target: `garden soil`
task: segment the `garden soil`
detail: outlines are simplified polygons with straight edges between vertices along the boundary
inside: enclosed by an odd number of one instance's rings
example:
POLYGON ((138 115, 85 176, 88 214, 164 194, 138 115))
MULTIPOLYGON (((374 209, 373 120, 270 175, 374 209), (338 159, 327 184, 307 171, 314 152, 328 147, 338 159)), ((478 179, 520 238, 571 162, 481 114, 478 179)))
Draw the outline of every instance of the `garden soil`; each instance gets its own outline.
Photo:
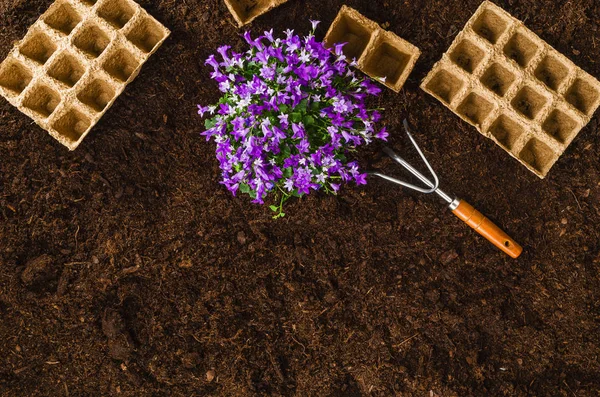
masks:
MULTIPOLYGON (((337 197, 316 195, 288 203, 286 218, 274 221, 268 208, 254 205, 245 197, 233 198, 220 184, 213 144, 200 137, 203 123, 196 113, 196 103, 211 104, 219 95, 202 61, 221 44, 232 44, 238 51, 246 48, 222 0, 144 0, 139 3, 174 32, 76 151, 71 153, 4 100, 0 104, 0 396, 597 396, 600 392, 600 140, 597 115, 579 135, 543 181, 418 88, 421 81, 479 5, 478 0, 348 0, 348 4, 419 47, 424 53, 400 94, 387 90, 371 104, 386 107, 384 121, 392 132, 389 145, 415 162, 416 157, 400 128, 404 117, 414 126, 416 139, 439 173, 443 188, 468 200, 509 232, 526 249, 518 261, 508 258, 454 217, 437 197, 420 195, 373 178, 367 186, 346 186, 337 197)), ((600 76, 600 9, 596 0, 504 0, 499 3, 550 44, 593 75, 600 76)), ((267 29, 309 31, 309 18, 323 21, 317 33, 321 39, 344 1, 292 0, 249 25, 255 33, 267 29)), ((0 2, 0 56, 4 57, 52 0, 4 0, 0 2)), ((355 154, 362 165, 398 172, 393 163, 380 157, 381 145, 373 145, 355 154)))

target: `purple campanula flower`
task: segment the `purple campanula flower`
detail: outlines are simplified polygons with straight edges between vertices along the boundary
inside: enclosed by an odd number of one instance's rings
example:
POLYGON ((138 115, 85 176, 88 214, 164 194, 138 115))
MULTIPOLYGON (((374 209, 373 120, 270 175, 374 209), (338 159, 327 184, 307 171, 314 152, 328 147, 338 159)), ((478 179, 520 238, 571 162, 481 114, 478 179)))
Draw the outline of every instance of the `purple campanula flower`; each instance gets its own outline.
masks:
POLYGON ((271 31, 265 31, 264 33, 264 37, 266 37, 270 42, 274 42, 273 33, 273 29, 269 30, 271 31))
POLYGON ((387 141, 387 138, 389 135, 387 131, 386 127, 383 127, 375 136, 379 139, 386 141, 387 141))
POLYGON ((296 146, 296 147, 300 153, 307 153, 309 152, 310 144, 307 139, 302 139, 296 146))
POLYGON ((201 117, 205 116, 203 115, 209 111, 208 107, 204 107, 200 105, 197 105, 198 109, 198 113, 201 117))
POLYGON ((276 126, 273 126, 272 128, 274 136, 274 140, 275 139, 279 141, 284 140, 287 136, 285 132, 276 126))
POLYGON ((256 53, 255 57, 256 61, 260 63, 261 64, 266 65, 270 62, 269 61, 270 56, 268 52, 264 51, 260 51, 256 53))
POLYGON ((220 46, 217 51, 223 61, 212 55, 205 62, 214 69, 210 76, 217 83, 223 96, 216 106, 198 106, 198 115, 209 117, 202 135, 216 142, 216 155, 222 174, 222 184, 234 195, 241 191, 251 195, 254 203, 262 204, 270 195, 279 195, 282 203, 294 194, 300 195, 323 189, 327 192, 338 193, 342 183, 354 182, 359 185, 366 183, 366 174, 361 172, 357 162, 347 160, 350 152, 374 139, 387 140, 387 129, 375 126, 381 119, 380 113, 370 109, 366 102, 369 96, 377 95, 381 90, 367 78, 357 76, 347 62, 343 51, 344 43, 334 45, 333 54, 313 36, 319 22, 311 20, 312 32, 304 38, 289 30, 280 39, 271 30, 254 40, 248 31, 242 36, 251 49, 243 53, 233 52, 230 46, 220 46))
POLYGON ((285 189, 289 192, 293 191, 294 187, 294 183, 292 179, 289 178, 285 180, 284 185, 283 185, 285 189))
POLYGON ((373 111, 371 115, 372 116, 371 118, 374 123, 375 123, 379 122, 381 118, 381 114, 377 111, 373 111))
POLYGON ((205 64, 208 65, 213 66, 213 67, 215 70, 219 68, 220 66, 214 55, 210 55, 208 59, 206 60, 205 64))
POLYGON ((299 124, 293 123, 292 126, 293 136, 292 134, 291 139, 301 139, 305 137, 305 131, 301 123, 299 124))
POLYGON ((261 77, 266 80, 273 80, 275 76, 276 71, 274 67, 265 65, 261 68, 260 73, 261 77))
POLYGON ((337 57, 343 56, 343 47, 349 43, 339 43, 334 45, 334 52, 337 57))
POLYGON ((379 95, 379 94, 381 91, 381 89, 375 85, 371 83, 367 80, 366 79, 363 83, 363 85, 369 95, 379 95))
POLYGON ((258 47, 258 45, 257 41, 253 40, 249 31, 246 31, 243 35, 243 37, 248 44, 253 47, 258 47))
POLYGON ((232 46, 225 45, 218 48, 217 51, 222 57, 224 61, 221 65, 225 67, 229 67, 231 64, 231 58, 228 56, 227 51, 232 48, 230 47, 232 46))
POLYGON ((289 125, 289 123, 288 118, 289 120, 289 115, 287 114, 282 114, 278 116, 278 117, 281 127, 282 128, 287 129, 289 125))
POLYGON ((362 173, 364 174, 359 174, 354 177, 357 185, 366 185, 367 183, 367 179, 366 181, 367 175, 367 174, 362 173))

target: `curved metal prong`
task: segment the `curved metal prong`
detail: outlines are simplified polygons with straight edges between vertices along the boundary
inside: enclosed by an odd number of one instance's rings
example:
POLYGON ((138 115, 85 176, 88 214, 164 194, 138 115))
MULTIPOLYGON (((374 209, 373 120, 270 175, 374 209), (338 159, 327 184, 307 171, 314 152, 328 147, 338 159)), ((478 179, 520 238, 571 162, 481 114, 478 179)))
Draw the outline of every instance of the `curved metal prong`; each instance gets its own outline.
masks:
POLYGON ((383 179, 388 181, 405 187, 422 193, 429 194, 434 192, 438 188, 434 187, 429 189, 425 189, 389 176, 375 171, 369 171, 368 174, 377 176, 383 179))
MULTIPOLYGON (((404 119, 403 124, 406 132, 413 145, 417 151, 433 177, 435 182, 433 185, 437 188, 439 185, 439 180, 437 175, 430 164, 412 135, 409 128, 407 119, 404 119)), ((414 174, 425 183, 432 184, 427 178, 424 178, 419 172, 419 175, 414 174)))
POLYGON ((425 184, 429 188, 423 188, 397 179, 378 172, 370 172, 370 174, 375 175, 384 179, 419 192, 429 194, 437 191, 439 187, 439 181, 438 177, 413 137, 409 130, 407 120, 405 119, 403 124, 406 132, 409 138, 433 177, 433 182, 427 178, 401 157, 395 153, 392 149, 385 147, 383 150, 386 154, 425 184))

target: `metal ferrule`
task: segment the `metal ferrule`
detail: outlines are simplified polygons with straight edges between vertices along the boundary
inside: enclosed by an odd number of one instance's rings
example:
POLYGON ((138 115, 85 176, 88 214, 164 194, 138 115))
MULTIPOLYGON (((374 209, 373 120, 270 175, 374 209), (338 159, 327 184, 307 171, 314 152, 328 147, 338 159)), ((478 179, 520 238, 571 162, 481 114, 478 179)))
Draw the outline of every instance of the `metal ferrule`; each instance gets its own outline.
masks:
POLYGON ((461 200, 457 198, 456 198, 450 203, 449 207, 451 211, 453 211, 457 209, 460 204, 461 200))

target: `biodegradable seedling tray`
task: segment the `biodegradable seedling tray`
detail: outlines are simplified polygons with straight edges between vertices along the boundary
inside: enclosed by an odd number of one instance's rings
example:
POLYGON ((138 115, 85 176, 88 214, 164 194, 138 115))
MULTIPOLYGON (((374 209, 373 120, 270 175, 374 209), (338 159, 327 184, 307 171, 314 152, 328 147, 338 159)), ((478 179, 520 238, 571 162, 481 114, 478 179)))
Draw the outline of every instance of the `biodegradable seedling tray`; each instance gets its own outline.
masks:
POLYGON ((137 76, 142 66, 170 34, 169 30, 159 23, 136 3, 130 0, 58 0, 32 25, 23 39, 15 44, 14 48, 0 66, 0 94, 12 104, 46 130, 56 139, 71 150, 76 148, 131 81, 137 76))
POLYGON ((523 23, 493 3, 485 1, 456 38, 447 52, 422 82, 421 88, 435 97, 464 120, 476 127, 480 133, 491 139, 541 178, 545 177, 554 164, 581 130, 589 121, 600 104, 600 83, 525 27, 523 23))
POLYGON ((227 7, 233 16, 239 27, 241 27, 251 22, 258 17, 266 13, 272 9, 288 1, 289 0, 224 0, 227 7))
POLYGON ((339 43, 348 43, 343 47, 344 54, 349 61, 356 60, 358 69, 371 77, 380 81, 385 78, 384 84, 389 88, 397 92, 401 89, 415 65, 421 53, 419 49, 415 46, 391 32, 383 30, 377 23, 365 17, 357 11, 347 6, 343 6, 331 26, 325 38, 325 43, 329 48, 339 43))

